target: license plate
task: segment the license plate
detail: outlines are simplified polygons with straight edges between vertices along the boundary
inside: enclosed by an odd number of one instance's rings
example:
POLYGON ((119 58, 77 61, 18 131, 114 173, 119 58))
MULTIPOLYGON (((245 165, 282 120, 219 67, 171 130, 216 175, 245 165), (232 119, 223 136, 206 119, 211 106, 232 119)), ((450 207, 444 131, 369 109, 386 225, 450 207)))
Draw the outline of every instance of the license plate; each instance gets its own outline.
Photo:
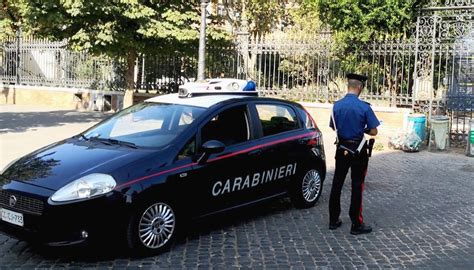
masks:
POLYGON ((24 226, 23 214, 12 211, 6 209, 0 208, 0 212, 1 220, 12 224, 20 226, 24 226))

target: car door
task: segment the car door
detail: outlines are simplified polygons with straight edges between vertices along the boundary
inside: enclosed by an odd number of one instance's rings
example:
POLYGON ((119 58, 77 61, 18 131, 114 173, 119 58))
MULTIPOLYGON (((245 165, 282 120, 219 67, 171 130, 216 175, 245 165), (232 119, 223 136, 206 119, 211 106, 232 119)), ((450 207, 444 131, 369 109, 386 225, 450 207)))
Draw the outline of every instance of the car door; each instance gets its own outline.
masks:
POLYGON ((248 107, 246 103, 226 107, 216 112, 203 122, 197 134, 197 160, 201 158, 203 154, 201 147, 206 141, 216 140, 224 143, 225 147, 222 153, 212 154, 203 161, 195 163, 192 170, 192 176, 188 179, 189 187, 194 194, 193 198, 197 198, 193 201, 195 211, 194 215, 200 216, 230 208, 246 203, 250 200, 248 192, 252 185, 249 175, 256 170, 255 162, 257 158, 252 152, 246 150, 251 149, 253 143, 254 133, 248 107))
POLYGON ((255 119, 258 137, 255 144, 260 145, 259 152, 259 164, 262 182, 254 192, 253 197, 258 198, 269 197, 279 195, 287 192, 288 183, 298 172, 301 157, 299 156, 301 145, 300 138, 304 132, 301 122, 292 106, 282 103, 271 101, 259 101, 254 104, 255 119))

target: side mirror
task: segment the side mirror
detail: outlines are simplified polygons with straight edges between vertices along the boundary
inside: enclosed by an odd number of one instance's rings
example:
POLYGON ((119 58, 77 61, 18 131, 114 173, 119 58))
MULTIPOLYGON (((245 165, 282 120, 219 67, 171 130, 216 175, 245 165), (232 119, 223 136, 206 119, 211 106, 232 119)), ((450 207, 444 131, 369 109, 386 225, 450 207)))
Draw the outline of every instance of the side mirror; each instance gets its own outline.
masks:
POLYGON ((198 160, 198 164, 202 164, 207 161, 207 160, 211 154, 221 153, 225 148, 225 146, 222 142, 215 140, 211 140, 206 142, 202 145, 202 149, 203 153, 198 160))
POLYGON ((225 148, 225 146, 222 142, 215 140, 211 140, 206 142, 202 145, 202 148, 205 153, 214 154, 222 152, 225 148))

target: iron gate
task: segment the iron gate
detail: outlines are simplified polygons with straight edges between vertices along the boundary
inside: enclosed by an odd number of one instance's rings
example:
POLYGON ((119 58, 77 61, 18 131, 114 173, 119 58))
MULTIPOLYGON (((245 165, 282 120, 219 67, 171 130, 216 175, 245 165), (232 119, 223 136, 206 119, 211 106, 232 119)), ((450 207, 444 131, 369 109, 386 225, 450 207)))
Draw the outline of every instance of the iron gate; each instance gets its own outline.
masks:
POLYGON ((413 94, 415 104, 421 104, 427 109, 428 117, 440 113, 438 104, 434 104, 438 92, 444 97, 443 104, 451 120, 451 141, 456 144, 464 144, 467 140, 469 121, 473 118, 474 100, 474 0, 445 0, 443 6, 439 6, 437 1, 432 1, 431 6, 421 10, 421 14, 417 17, 416 32, 415 77, 416 81, 413 94))

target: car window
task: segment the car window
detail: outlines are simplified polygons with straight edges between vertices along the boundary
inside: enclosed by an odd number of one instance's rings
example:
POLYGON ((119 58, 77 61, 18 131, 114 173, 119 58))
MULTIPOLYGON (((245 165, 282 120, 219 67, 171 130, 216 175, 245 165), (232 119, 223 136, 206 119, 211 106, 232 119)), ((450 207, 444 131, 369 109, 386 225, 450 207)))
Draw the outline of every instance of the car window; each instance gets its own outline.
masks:
POLYGON ((100 123, 85 133, 85 137, 89 139, 111 139, 136 144, 134 145, 145 147, 158 147, 166 145, 175 138, 200 115, 206 110, 203 108, 174 104, 145 102, 126 109, 118 113, 112 117, 100 123))
POLYGON ((219 140, 227 146, 229 146, 250 140, 250 131, 247 110, 247 106, 238 106, 223 111, 214 117, 207 123, 203 127, 201 130, 201 137, 203 143, 210 140, 219 140))
POLYGON ((268 136, 299 128, 296 115, 293 109, 287 106, 274 104, 257 104, 256 107, 258 114, 262 127, 263 132, 263 136, 268 136))
POLYGON ((309 113, 310 112, 305 112, 305 119, 304 124, 307 129, 312 129, 316 128, 314 121, 309 113))

